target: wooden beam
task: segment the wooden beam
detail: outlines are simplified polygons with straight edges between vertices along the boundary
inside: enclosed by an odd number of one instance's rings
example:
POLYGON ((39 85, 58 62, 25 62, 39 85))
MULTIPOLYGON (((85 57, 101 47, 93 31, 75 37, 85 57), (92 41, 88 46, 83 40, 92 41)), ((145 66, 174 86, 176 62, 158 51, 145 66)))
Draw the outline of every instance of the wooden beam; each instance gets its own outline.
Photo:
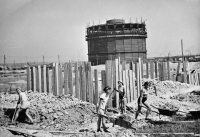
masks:
MULTIPOLYGON (((118 89, 118 85, 119 75, 119 69, 118 71, 119 66, 118 68, 119 64, 117 63, 119 63, 118 59, 115 59, 115 64, 114 69, 115 67, 115 72, 113 73, 115 73, 114 77, 115 75, 115 79, 114 83, 115 83, 114 87, 117 89, 118 89)), ((115 97, 116 103, 115 101, 116 105, 116 108, 120 107, 119 106, 119 93, 117 92, 115 92, 115 97)))
POLYGON ((86 74, 85 67, 85 63, 82 63, 82 71, 81 82, 82 86, 81 84, 82 92, 82 100, 85 101, 86 101, 86 74))
POLYGON ((129 85, 130 91, 130 102, 134 101, 133 100, 133 73, 132 75, 133 71, 131 70, 129 70, 128 72, 129 76, 128 74, 129 78, 129 83, 130 87, 129 85))
POLYGON ((72 72, 73 74, 72 68, 72 64, 70 61, 68 64, 68 83, 69 91, 70 95, 74 95, 73 88, 73 77, 72 74, 73 76, 72 72))
POLYGON ((158 62, 156 61, 154 62, 155 66, 155 76, 157 79, 159 75, 158 74, 158 62))
POLYGON ((133 100, 137 99, 137 92, 135 83, 136 81, 135 82, 136 77, 135 79, 135 74, 136 73, 132 72, 132 80, 133 94, 133 100))
POLYGON ((146 65, 146 78, 149 78, 149 62, 147 60, 146 65))
MULTIPOLYGON (((106 63, 106 86, 110 86, 112 89, 112 61, 111 60, 107 60, 106 63)), ((112 98, 110 97, 108 101, 108 107, 112 107, 112 98)))
POLYGON ((31 90, 31 69, 29 65, 27 68, 27 89, 28 91, 31 90))
POLYGON ((168 76, 168 80, 171 80, 171 76, 170 63, 171 62, 167 61, 167 68, 168 76))
POLYGON ((80 77, 79 76, 78 63, 79 62, 75 63, 75 69, 74 67, 75 71, 75 97, 79 99, 80 99, 80 90, 79 79, 80 77))
POLYGON ((128 70, 125 70, 125 74, 126 84, 126 91, 127 99, 127 103, 131 102, 130 99, 130 83, 129 78, 128 74, 129 76, 128 70))
POLYGON ((43 65, 42 68, 42 92, 45 93, 47 92, 47 85, 46 74, 47 76, 46 69, 46 65, 43 65))
POLYGON ((98 81, 98 71, 96 68, 94 71, 95 87, 95 93, 94 104, 96 105, 98 103, 99 99, 99 95, 98 86, 99 86, 98 81))
POLYGON ((66 62, 64 65, 64 94, 66 95, 70 93, 69 90, 68 82, 69 78, 68 80, 69 74, 68 69, 68 65, 66 62))
POLYGON ((41 84, 41 67, 39 64, 37 67, 36 81, 37 84, 36 85, 36 89, 40 94, 42 89, 41 84))
POLYGON ((31 85, 32 91, 36 91, 36 71, 35 67, 32 67, 31 71, 32 75, 31 73, 32 79, 31 77, 32 81, 32 87, 31 85))
POLYGON ((150 78, 153 79, 154 79, 154 66, 153 62, 150 62, 150 78))

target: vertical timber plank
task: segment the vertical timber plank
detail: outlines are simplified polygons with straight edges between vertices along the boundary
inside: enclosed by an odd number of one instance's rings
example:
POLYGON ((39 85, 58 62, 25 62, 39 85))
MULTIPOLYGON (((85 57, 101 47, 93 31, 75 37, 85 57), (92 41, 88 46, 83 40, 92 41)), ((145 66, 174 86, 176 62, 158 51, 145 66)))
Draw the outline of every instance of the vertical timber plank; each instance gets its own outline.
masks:
POLYGON ((27 68, 27 89, 28 91, 31 90, 31 69, 29 65, 27 68))
POLYGON ((154 67, 153 62, 150 62, 150 78, 153 79, 154 79, 154 67))
POLYGON ((47 83, 46 76, 47 74, 46 69, 46 65, 43 65, 42 70, 42 92, 45 93, 47 92, 47 83))
POLYGON ((41 92, 41 88, 42 90, 41 85, 41 66, 39 64, 37 67, 37 90, 40 94, 41 92))
MULTIPOLYGON (((106 63, 106 86, 112 87, 112 61, 111 60, 107 60, 106 63)), ((112 98, 109 98, 108 102, 108 106, 109 108, 112 107, 112 98)))
MULTIPOLYGON (((115 69, 115 82, 114 80, 115 84, 115 88, 118 89, 118 84, 119 76, 119 72, 118 67, 119 69, 118 65, 119 67, 118 60, 119 59, 115 59, 115 67, 114 65, 115 69)), ((119 106, 119 93, 117 92, 115 92, 115 97, 116 103, 115 101, 116 105, 116 108, 120 107, 119 106)))
POLYGON ((162 62, 159 62, 158 65, 159 76, 159 80, 162 81, 163 81, 162 75, 163 77, 162 66, 162 62))
POLYGON ((130 87, 129 74, 128 70, 125 70, 126 86, 126 91, 127 101, 129 104, 130 100, 130 87))
POLYGON ((154 62, 155 66, 155 78, 158 78, 158 62, 156 61, 154 62))
POLYGON ((58 73, 58 63, 55 63, 55 87, 54 94, 55 96, 59 95, 59 86, 58 73))
POLYGON ((149 62, 147 60, 146 65, 146 78, 149 78, 149 62))
POLYGON ((129 76, 128 74, 129 78, 129 82, 130 86, 129 85, 130 91, 130 102, 134 101, 133 100, 133 73, 132 75, 133 71, 131 70, 129 70, 129 76))
POLYGON ((88 92, 89 102, 92 103, 93 98, 92 93, 93 95, 93 88, 92 84, 93 86, 92 73, 91 62, 88 62, 88 92))
POLYGON ((73 76, 72 68, 72 64, 70 61, 68 64, 68 76, 69 74, 68 80, 68 84, 70 96, 71 94, 73 96, 74 95, 73 92, 73 78, 72 74, 73 76))
POLYGON ((82 88, 81 86, 82 90, 82 100, 85 101, 86 101, 86 74, 85 67, 85 63, 82 63, 82 78, 81 76, 82 80, 81 78, 82 88))
POLYGON ((68 79, 69 75, 68 70, 68 65, 66 62, 64 65, 64 93, 65 95, 69 94, 69 92, 68 79))
POLYGON ((165 81, 167 79, 166 76, 167 71, 166 70, 166 62, 163 62, 163 80, 165 81))
POLYGON ((167 61, 167 68, 168 76, 168 80, 171 80, 171 74, 170 67, 170 63, 171 62, 167 61))
POLYGON ((58 67, 58 95, 63 95, 63 84, 62 71, 62 66, 59 62, 58 67))
POLYGON ((32 91, 36 91, 36 69, 34 65, 31 70, 32 76, 31 74, 32 78, 32 85, 31 88, 32 86, 32 91))
POLYGON ((126 84, 126 71, 124 69, 122 72, 122 80, 124 85, 125 93, 127 101, 128 101, 128 98, 126 84))
POLYGON ((140 82, 139 75, 140 75, 139 72, 140 74, 139 69, 139 63, 138 61, 136 65, 137 67, 137 99, 139 97, 140 93, 140 82))
POLYGON ((133 100, 137 99, 137 93, 135 92, 137 92, 135 83, 136 81, 135 82, 136 77, 135 79, 135 74, 136 73, 132 72, 132 78, 133 92, 133 100))
POLYGON ((80 85, 79 83, 80 87, 80 98, 82 101, 82 94, 83 90, 82 85, 82 72, 83 70, 82 63, 80 63, 79 66, 78 70, 79 68, 79 76, 80 76, 79 81, 80 85))
POLYGON ((79 99, 80 99, 80 91, 79 78, 78 64, 78 63, 79 62, 75 63, 75 97, 79 99))
POLYGON ((99 100, 99 96, 98 85, 99 87, 98 82, 98 71, 96 68, 94 71, 95 87, 95 91, 94 94, 95 92, 94 102, 95 106, 98 102, 99 100))

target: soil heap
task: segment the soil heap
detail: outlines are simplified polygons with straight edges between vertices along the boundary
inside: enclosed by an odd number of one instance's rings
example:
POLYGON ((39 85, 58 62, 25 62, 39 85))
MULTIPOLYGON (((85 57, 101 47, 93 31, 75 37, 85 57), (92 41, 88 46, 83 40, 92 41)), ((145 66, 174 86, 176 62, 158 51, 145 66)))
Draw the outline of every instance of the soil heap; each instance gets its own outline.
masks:
MULTIPOLYGON (((30 92, 28 93, 27 94, 29 102, 30 100, 31 106, 30 114, 33 118, 35 123, 36 121, 37 123, 37 128, 42 129, 47 129, 64 130, 69 127, 71 128, 79 126, 93 122, 96 118, 96 115, 93 113, 95 109, 94 105, 90 103, 82 101, 69 95, 59 96, 50 95, 43 93, 30 92)), ((4 108, 6 110, 5 108, 13 108, 16 107, 18 96, 15 94, 7 94, 9 95, 2 94, 1 97, 1 108, 4 108)), ((5 127, 6 123, 4 123, 5 127)))

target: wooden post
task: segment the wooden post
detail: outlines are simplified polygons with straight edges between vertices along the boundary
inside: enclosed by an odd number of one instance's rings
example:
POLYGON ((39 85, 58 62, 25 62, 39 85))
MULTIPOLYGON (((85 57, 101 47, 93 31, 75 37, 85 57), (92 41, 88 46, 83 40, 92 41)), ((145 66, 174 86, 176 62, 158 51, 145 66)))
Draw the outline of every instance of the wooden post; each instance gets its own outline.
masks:
POLYGON ((132 72, 132 80, 133 94, 133 100, 137 99, 137 93, 135 92, 137 92, 135 84, 135 78, 136 80, 135 75, 135 74, 136 73, 132 72))
POLYGON ((90 92, 90 85, 91 77, 89 75, 89 71, 91 71, 91 67, 88 62, 86 64, 85 62, 86 74, 86 101, 89 102, 90 102, 90 94, 89 96, 90 92))
POLYGON ((125 70, 126 68, 126 61, 124 59, 122 62, 122 70, 125 70))
POLYGON ((122 80, 124 85, 125 93, 127 100, 128 103, 127 91, 126 82, 126 70, 123 70, 122 73, 122 80))
MULTIPOLYGON (((108 86, 112 88, 112 61, 111 60, 107 60, 106 63, 106 86, 108 86)), ((108 107, 112 107, 112 97, 110 97, 108 101, 108 107)))
POLYGON ((68 65, 66 62, 64 65, 64 93, 65 95, 69 94, 69 92, 68 79, 69 75, 68 70, 68 65))
POLYGON ((178 62, 177 71, 177 76, 180 72, 179 73, 180 70, 180 62, 178 62))
POLYGON ((129 75, 128 70, 125 70, 126 86, 126 90, 127 100, 128 103, 131 102, 130 97, 130 84, 128 83, 130 83, 129 79, 129 75))
POLYGON ((158 62, 156 61, 154 62, 155 66, 155 77, 158 78, 158 62))
MULTIPOLYGON (((114 71, 115 75, 115 79, 114 83, 115 81, 115 86, 114 86, 117 90, 118 88, 119 72, 118 67, 119 66, 118 61, 118 59, 115 59, 115 64, 114 69, 115 67, 115 73, 114 71)), ((117 92, 115 92, 116 106, 117 109, 119 106, 119 93, 117 92)))
POLYGON ((184 75, 183 82, 186 83, 187 83, 187 72, 186 68, 187 64, 187 61, 183 61, 183 71, 184 75))
POLYGON ((143 61, 140 57, 139 59, 140 61, 140 72, 141 80, 144 76, 143 73, 143 61))
POLYGON ((93 103, 93 93, 94 95, 93 88, 93 78, 91 66, 91 62, 89 62, 88 65, 88 75, 89 89, 89 93, 90 101, 89 99, 90 103, 93 103))
POLYGON ((52 68, 52 79, 51 77, 52 81, 51 79, 52 87, 52 94, 54 95, 56 93, 54 93, 56 89, 55 84, 56 83, 55 80, 55 63, 53 63, 52 68))
POLYGON ((82 100, 85 101, 86 101, 86 74, 85 67, 85 63, 82 63, 82 71, 81 82, 82 86, 81 84, 82 92, 82 100))
POLYGON ((46 69, 46 65, 43 65, 42 70, 42 92, 45 93, 47 92, 47 87, 46 74, 47 76, 46 69))
POLYGON ((99 87, 98 82, 98 71, 96 68, 94 71, 95 87, 95 91, 94 94, 95 92, 94 104, 96 105, 98 103, 99 99, 99 96, 98 85, 99 87))
POLYGON ((170 66, 170 62, 168 60, 167 64, 167 68, 168 76, 168 80, 171 80, 171 75, 170 66))
POLYGON ((32 91, 36 91, 36 70, 34 66, 33 66, 31 70, 32 75, 31 73, 32 79, 32 85, 31 88, 32 86, 32 91))
POLYGON ((83 90, 82 85, 82 72, 83 70, 82 63, 80 63, 79 66, 78 70, 79 68, 79 76, 80 76, 79 81, 80 85, 79 83, 80 87, 80 99, 82 99, 82 94, 83 90))
POLYGON ((130 89, 130 102, 134 101, 133 100, 133 73, 132 75, 133 71, 131 70, 129 70, 129 76, 128 74, 129 78, 129 82, 130 86, 129 85, 130 89))
POLYGON ((159 62, 158 66, 159 76, 159 80, 162 81, 163 81, 163 75, 162 66, 162 62, 159 62))
POLYGON ((166 76, 166 62, 163 62, 163 80, 165 81, 167 79, 166 76))
POLYGON ((46 69, 47 75, 46 74, 47 84, 47 91, 50 95, 51 94, 53 93, 52 88, 52 76, 53 78, 52 74, 52 70, 49 70, 51 69, 47 67, 46 69))
POLYGON ((58 64, 58 95, 63 95, 63 80, 62 69, 62 65, 60 64, 58 64))
POLYGON ((36 81, 37 85, 36 89, 40 94, 41 92, 41 88, 42 90, 41 85, 41 66, 38 65, 37 68, 37 76, 36 74, 37 81, 36 79, 37 83, 36 81))
POLYGON ((68 77, 69 75, 68 79, 68 83, 69 91, 70 95, 74 95, 73 88, 73 79, 72 72, 73 74, 72 69, 72 64, 70 61, 68 64, 68 77))
POLYGON ((147 60, 146 65, 146 78, 149 78, 149 64, 147 60))
POLYGON ((28 91, 31 90, 31 70, 29 65, 27 68, 27 89, 28 91))
POLYGON ((154 79, 154 67, 153 62, 150 62, 150 75, 151 79, 154 79))
POLYGON ((75 97, 79 99, 80 99, 80 89, 79 80, 79 76, 78 63, 75 63, 75 97))
POLYGON ((136 67, 137 65, 137 69, 135 70, 137 70, 136 75, 137 73, 137 99, 139 97, 140 93, 140 83, 139 74, 140 76, 139 72, 140 74, 139 69, 139 63, 137 61, 136 67))
POLYGON ((140 66, 143 65, 143 61, 142 63, 141 58, 138 59, 139 67, 139 97, 140 95, 140 91, 142 88, 142 76, 143 72, 142 74, 143 68, 140 66))
MULTIPOLYGON (((104 87, 105 89, 106 83, 106 71, 105 70, 101 70, 101 75, 102 87, 101 86, 103 92, 104 87)), ((101 91, 98 95, 98 100, 99 98, 100 93, 101 95, 101 91)))
POLYGON ((58 76, 58 63, 55 63, 55 65, 54 69, 55 67, 54 72, 54 94, 55 96, 59 95, 59 91, 58 93, 59 89, 58 76))

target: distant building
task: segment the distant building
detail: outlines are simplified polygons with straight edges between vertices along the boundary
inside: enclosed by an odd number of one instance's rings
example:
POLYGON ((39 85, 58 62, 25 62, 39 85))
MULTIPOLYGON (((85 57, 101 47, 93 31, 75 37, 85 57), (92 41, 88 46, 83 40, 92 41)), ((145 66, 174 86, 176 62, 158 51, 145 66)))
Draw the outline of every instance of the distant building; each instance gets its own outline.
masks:
POLYGON ((86 40, 88 43, 88 60, 93 64, 91 65, 104 64, 107 60, 114 59, 120 57, 121 60, 125 60, 128 62, 135 60, 139 57, 143 58, 141 59, 146 59, 147 52, 146 47, 146 42, 147 34, 145 22, 137 23, 127 23, 122 19, 112 19, 114 20, 109 20, 104 24, 96 25, 87 27, 86 30, 86 40))

